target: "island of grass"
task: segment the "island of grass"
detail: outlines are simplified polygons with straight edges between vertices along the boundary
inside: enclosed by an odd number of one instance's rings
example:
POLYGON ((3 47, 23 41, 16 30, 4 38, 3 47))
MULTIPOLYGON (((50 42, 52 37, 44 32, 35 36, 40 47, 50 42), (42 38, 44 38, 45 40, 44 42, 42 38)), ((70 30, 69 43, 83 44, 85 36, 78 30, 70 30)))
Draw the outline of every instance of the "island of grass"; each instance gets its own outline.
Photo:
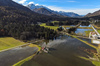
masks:
POLYGON ((15 39, 12 37, 0 37, 0 51, 14 47, 25 44, 25 43, 15 39))
POLYGON ((44 27, 56 30, 60 27, 58 26, 47 26, 46 23, 43 23, 39 26, 44 26, 44 27))

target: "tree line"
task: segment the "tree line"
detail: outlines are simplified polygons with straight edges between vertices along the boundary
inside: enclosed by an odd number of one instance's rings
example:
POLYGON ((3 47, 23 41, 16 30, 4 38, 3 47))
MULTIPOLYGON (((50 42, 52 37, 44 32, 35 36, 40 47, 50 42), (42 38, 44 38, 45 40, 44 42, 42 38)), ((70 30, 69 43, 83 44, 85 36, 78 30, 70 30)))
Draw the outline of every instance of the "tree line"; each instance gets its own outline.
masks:
MULTIPOLYGON (((36 39, 36 38, 41 39, 53 39, 55 36, 56 38, 57 32, 51 29, 42 27, 38 25, 22 24, 18 24, 14 23, 13 24, 9 24, 4 26, 0 26, 0 37, 10 36, 15 38, 18 39, 23 40, 36 39)), ((0 23, 0 25, 1 25, 1 24, 0 23)))
POLYGON ((76 25, 80 23, 82 24, 80 25, 87 26, 90 24, 89 21, 76 20, 65 20, 67 21, 62 21, 51 23, 53 22, 47 22, 46 25, 49 26, 56 26, 69 25, 76 25))

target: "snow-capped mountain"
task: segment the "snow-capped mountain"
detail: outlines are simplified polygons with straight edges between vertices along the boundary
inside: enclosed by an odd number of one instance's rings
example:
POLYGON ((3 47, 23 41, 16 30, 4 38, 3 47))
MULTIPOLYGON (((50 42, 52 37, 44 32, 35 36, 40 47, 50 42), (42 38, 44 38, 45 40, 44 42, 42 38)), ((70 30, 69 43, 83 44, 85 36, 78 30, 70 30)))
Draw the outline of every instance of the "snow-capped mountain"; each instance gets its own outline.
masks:
MULTIPOLYGON (((52 10, 44 6, 40 5, 29 4, 25 7, 27 7, 33 11, 34 11, 41 14, 45 14, 46 15, 47 14, 48 16, 47 12, 48 10, 50 13, 63 16, 68 17, 83 17, 77 14, 72 12, 70 12, 58 11, 60 12, 52 10), (45 10, 43 13, 43 7, 44 9, 45 7, 44 11, 45 10), (42 9, 40 9, 41 7, 42 9), (47 8, 47 11, 46 10, 47 8)), ((50 15, 50 14, 49 13, 49 15, 50 15)))

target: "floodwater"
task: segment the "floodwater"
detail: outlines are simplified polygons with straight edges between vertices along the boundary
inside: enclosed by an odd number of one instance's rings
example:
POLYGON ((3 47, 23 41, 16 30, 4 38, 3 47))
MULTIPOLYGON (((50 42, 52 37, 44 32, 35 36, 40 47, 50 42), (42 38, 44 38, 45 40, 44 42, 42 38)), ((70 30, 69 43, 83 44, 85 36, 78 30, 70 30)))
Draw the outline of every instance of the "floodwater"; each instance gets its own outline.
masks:
MULTIPOLYGON (((85 31, 93 31, 93 29, 86 29, 76 28, 78 29, 74 32, 77 34, 80 34, 85 36, 86 35, 85 31)), ((88 26, 84 26, 80 25, 80 27, 92 27, 90 25, 88 26)), ((65 28, 68 29, 69 29, 69 27, 65 28)), ((75 25, 71 25, 69 26, 73 26, 75 25)))
MULTIPOLYGON (((84 36, 86 36, 86 32, 84 31, 93 31, 93 29, 86 29, 76 28, 78 29, 74 32, 77 34, 80 34, 84 36)), ((86 26, 79 25, 81 26, 79 27, 92 27, 90 25, 86 26)))
POLYGON ((3 52, 0 52, 0 66, 13 66, 13 64, 14 64, 32 55, 39 50, 38 49, 37 47, 33 47, 25 46, 23 47, 17 47, 3 52))
POLYGON ((77 30, 75 32, 76 34, 81 33, 85 34, 85 31, 93 31, 93 29, 83 29, 77 28, 77 30))
MULTIPOLYGON (((85 26, 81 25, 78 27, 91 27, 91 25, 85 26)), ((71 25, 69 26, 73 26, 73 27, 77 25, 71 25)))
POLYGON ((91 27, 91 25, 85 26, 80 25, 80 27, 91 27))
POLYGON ((39 54, 35 56, 35 57, 28 61, 23 64, 22 66, 95 66, 89 61, 85 60, 81 58, 80 57, 80 56, 88 58, 88 56, 91 56, 92 58, 92 54, 90 54, 97 51, 93 48, 80 41, 75 38, 69 37, 71 36, 63 35, 61 36, 60 36, 56 39, 52 41, 51 39, 47 44, 45 42, 42 44, 40 45, 45 45, 49 48, 49 53, 45 53, 42 51, 43 52, 39 54))

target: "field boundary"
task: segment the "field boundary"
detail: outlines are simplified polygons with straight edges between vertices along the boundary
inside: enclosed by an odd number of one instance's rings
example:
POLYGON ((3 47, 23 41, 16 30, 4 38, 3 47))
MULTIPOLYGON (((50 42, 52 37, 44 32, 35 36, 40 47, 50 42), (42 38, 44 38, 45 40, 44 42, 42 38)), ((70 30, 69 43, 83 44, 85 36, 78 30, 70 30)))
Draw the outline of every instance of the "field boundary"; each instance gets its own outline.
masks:
POLYGON ((38 49, 38 51, 34 54, 18 62, 11 66, 20 66, 27 61, 31 60, 41 49, 41 47, 37 45, 35 45, 38 49))
POLYGON ((3 50, 0 51, 0 53, 6 51, 19 47, 31 44, 32 43, 28 43, 26 44, 25 44, 17 46, 10 48, 3 50))

